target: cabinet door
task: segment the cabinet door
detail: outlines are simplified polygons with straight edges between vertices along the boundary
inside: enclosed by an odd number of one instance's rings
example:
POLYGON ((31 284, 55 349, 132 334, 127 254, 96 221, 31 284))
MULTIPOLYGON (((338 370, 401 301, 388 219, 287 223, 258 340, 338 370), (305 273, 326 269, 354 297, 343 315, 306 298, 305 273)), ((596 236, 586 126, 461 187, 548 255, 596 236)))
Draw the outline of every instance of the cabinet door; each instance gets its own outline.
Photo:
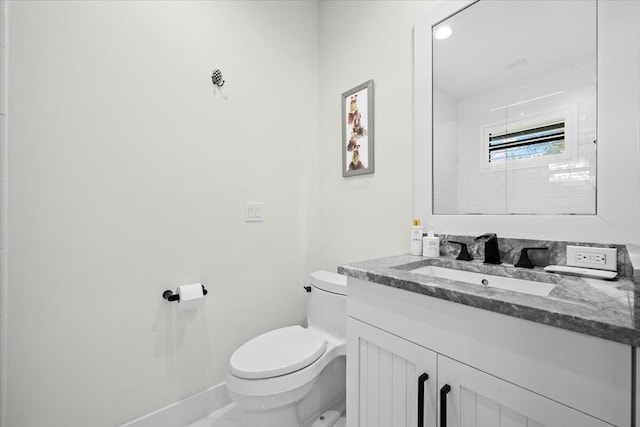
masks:
POLYGON ((348 318, 347 327, 348 342, 347 373, 347 422, 349 427, 436 427, 436 353, 425 348, 352 318, 348 318))
POLYGON ((438 354, 438 410, 439 427, 570 427, 612 427, 609 424, 566 406, 464 364, 438 354))

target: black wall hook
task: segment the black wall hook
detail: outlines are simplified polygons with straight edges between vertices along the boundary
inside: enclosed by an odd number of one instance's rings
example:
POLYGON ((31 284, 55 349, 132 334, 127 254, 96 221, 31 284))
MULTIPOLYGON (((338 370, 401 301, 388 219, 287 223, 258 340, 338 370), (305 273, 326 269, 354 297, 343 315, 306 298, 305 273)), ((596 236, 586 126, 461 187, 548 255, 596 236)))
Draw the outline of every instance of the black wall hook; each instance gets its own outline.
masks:
POLYGON ((222 74, 220 70, 218 69, 214 69, 216 70, 213 70, 211 78, 212 78, 212 83, 216 86, 221 87, 223 86, 225 82, 222 78, 222 74))
MULTIPOLYGON (((171 301, 175 301, 180 302, 180 295, 178 294, 174 294, 173 291, 169 290, 165 290, 162 295, 163 298, 166 299, 171 302, 171 301)), ((203 295, 207 295, 208 292, 204 285, 201 285, 203 290, 203 295)))

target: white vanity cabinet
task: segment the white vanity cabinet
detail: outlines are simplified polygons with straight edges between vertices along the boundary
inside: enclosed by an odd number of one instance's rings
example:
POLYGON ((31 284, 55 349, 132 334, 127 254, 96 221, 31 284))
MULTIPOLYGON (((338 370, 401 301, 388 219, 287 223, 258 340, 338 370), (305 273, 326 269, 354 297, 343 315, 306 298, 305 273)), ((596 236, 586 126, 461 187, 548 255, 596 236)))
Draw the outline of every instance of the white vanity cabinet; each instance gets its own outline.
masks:
MULTIPOLYGON (((438 408, 446 408, 446 423, 439 421, 441 427, 474 427, 478 426, 495 427, 566 427, 570 426, 583 427, 604 427, 610 424, 501 379, 439 354, 438 359, 438 408)), ((438 415, 438 421, 443 417, 442 410, 438 415)))
POLYGON ((347 415, 349 426, 376 427, 398 427, 407 426, 436 427, 437 354, 423 347, 349 317, 347 327, 348 333, 348 368, 353 370, 347 379, 348 400, 347 415), (422 419, 422 424, 418 424, 418 419, 422 419))
POLYGON ((398 289, 349 277, 348 313, 347 410, 348 427, 401 427, 405 426, 444 427, 585 427, 608 426, 631 427, 632 352, 629 346, 398 289), (419 378, 425 372, 429 378, 421 383, 419 378), (418 411, 419 402, 423 402, 423 412, 418 411), (441 420, 444 408, 447 420, 441 420))

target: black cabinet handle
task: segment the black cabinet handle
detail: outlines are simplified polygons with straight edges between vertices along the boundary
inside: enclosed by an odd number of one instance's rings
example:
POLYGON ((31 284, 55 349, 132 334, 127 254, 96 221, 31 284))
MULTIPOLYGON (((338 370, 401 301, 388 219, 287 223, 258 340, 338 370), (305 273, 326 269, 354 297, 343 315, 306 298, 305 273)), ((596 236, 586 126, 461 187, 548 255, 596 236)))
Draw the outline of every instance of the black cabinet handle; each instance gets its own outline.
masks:
POLYGON ((447 395, 451 390, 450 385, 446 384, 440 389, 440 427, 446 427, 447 422, 446 407, 446 401, 447 395))
POLYGON ((429 376, 427 373, 424 373, 419 376, 418 381, 418 427, 424 427, 424 407, 425 395, 424 390, 425 382, 428 380, 429 376))

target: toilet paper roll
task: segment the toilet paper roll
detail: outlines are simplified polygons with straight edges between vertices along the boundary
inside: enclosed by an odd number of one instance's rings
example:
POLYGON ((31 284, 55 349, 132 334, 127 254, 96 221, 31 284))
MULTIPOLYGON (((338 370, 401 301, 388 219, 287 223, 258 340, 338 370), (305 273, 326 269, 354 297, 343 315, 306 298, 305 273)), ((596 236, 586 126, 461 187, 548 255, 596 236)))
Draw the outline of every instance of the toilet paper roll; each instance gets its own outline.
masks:
POLYGON ((201 299, 204 295, 203 292, 203 288, 201 283, 194 283, 192 284, 182 285, 178 287, 177 291, 180 296, 180 302, 185 302, 197 299, 201 299))

